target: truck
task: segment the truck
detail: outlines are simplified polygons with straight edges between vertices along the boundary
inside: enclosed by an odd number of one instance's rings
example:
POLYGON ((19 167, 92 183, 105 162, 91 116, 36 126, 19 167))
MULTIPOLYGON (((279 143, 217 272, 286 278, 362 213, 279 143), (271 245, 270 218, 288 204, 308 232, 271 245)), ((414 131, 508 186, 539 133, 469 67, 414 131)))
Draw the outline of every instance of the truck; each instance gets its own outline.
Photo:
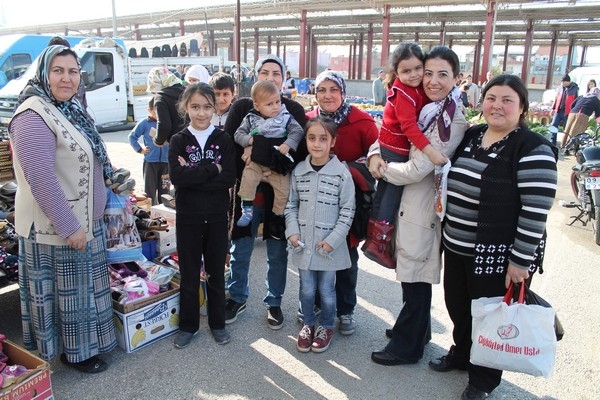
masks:
MULTIPOLYGON (((17 34, 11 35, 0 36, 0 89, 5 86, 8 82, 21 76, 27 69, 47 45, 49 41, 53 36, 45 35, 34 35, 17 34)), ((78 36, 65 36, 64 38, 73 46, 87 38, 78 36)))
MULTIPOLYGON (((223 69, 223 59, 219 57, 175 57, 129 58, 123 45, 109 38, 101 40, 90 39, 82 41, 72 49, 78 53, 82 70, 81 76, 85 86, 89 113, 94 119, 99 131, 103 131, 128 128, 131 124, 146 117, 148 102, 151 94, 146 92, 148 72, 154 67, 162 66, 167 67, 179 65, 203 65, 210 71, 223 69)), ((35 73, 37 62, 34 62, 23 76, 12 81, 0 90, 0 130, 9 124, 16 107, 19 94, 35 73)))

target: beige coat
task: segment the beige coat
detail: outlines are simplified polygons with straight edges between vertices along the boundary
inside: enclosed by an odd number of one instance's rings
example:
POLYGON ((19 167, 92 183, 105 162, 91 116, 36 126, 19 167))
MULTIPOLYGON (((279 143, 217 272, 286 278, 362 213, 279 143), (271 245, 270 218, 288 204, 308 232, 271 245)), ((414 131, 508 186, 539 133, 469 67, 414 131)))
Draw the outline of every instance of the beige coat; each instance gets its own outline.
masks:
MULTIPOLYGON (((409 283, 422 282, 436 284, 440 282, 441 262, 441 222, 435 212, 434 203, 433 165, 427 156, 412 145, 409 162, 403 163, 389 163, 384 179, 392 184, 405 186, 396 222, 396 280, 409 283)), ((437 129, 431 132, 429 138, 433 147, 441 151, 450 158, 463 138, 467 125, 461 104, 457 109, 451 127, 452 131, 450 140, 444 144, 437 140, 437 129)), ((369 156, 379 152, 377 142, 370 149, 369 156)))

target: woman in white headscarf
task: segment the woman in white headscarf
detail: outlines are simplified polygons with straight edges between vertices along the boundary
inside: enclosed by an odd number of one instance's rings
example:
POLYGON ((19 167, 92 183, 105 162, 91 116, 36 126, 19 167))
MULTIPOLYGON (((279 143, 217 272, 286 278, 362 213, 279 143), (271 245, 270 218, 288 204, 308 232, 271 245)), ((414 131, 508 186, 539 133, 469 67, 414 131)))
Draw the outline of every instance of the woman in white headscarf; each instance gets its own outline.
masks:
POLYGON ((204 66, 200 65, 193 65, 186 72, 184 77, 185 81, 191 84, 199 82, 208 83, 209 79, 210 79, 210 75, 208 71, 204 66))

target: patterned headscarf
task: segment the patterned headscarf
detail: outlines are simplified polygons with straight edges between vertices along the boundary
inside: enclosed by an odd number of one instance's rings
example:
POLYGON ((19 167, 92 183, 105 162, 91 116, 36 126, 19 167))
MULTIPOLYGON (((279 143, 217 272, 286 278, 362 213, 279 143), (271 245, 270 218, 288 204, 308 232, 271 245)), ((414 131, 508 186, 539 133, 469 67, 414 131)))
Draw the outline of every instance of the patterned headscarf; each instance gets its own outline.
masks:
POLYGON ((449 140, 451 132, 451 125, 461 94, 459 89, 454 87, 444 99, 429 103, 423 107, 419 115, 418 124, 420 130, 424 133, 434 126, 437 121, 438 135, 442 142, 446 142, 449 140))
POLYGON ((151 69, 148 75, 147 80, 147 92, 152 93, 156 93, 165 88, 168 87, 183 83, 181 79, 176 76, 165 67, 156 67, 151 69))
POLYGON ((38 96, 42 98, 47 102, 53 104, 65 117, 86 139, 91 147, 94 154, 102 165, 105 180, 112 177, 112 166, 107 153, 104 143, 97 130, 93 119, 81 105, 75 95, 68 100, 63 102, 58 101, 52 93, 49 78, 51 64, 53 59, 58 55, 73 55, 77 61, 80 70, 79 60, 76 53, 68 47, 60 45, 54 45, 46 48, 40 55, 36 72, 35 77, 30 80, 19 96, 18 105, 22 104, 28 98, 34 96, 38 96))
POLYGON ((335 112, 329 112, 323 111, 319 106, 318 113, 333 120, 338 127, 348 116, 351 110, 351 106, 346 101, 346 84, 344 78, 339 72, 331 70, 325 70, 316 77, 315 83, 316 91, 322 81, 328 80, 333 82, 340 88, 342 100, 341 106, 335 112))

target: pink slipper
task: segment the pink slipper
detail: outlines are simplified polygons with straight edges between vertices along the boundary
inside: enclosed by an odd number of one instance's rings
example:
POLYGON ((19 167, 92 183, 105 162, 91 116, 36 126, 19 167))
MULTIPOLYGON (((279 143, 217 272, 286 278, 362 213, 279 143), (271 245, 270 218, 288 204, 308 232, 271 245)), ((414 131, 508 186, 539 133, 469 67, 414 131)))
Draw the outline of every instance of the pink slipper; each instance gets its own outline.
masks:
POLYGON ((3 378, 3 382, 2 386, 3 388, 9 386, 14 383, 15 380, 20 376, 28 372, 28 369, 23 366, 19 365, 11 365, 6 367, 2 370, 1 374, 3 378))

